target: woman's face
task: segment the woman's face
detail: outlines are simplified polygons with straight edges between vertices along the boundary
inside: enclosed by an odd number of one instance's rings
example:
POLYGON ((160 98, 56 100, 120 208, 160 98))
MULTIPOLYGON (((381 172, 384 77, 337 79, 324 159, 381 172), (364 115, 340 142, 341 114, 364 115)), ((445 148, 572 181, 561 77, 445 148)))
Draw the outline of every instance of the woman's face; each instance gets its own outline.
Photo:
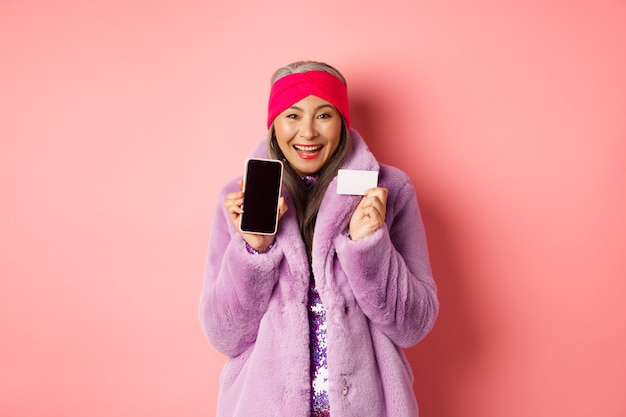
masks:
POLYGON ((317 173, 331 158, 339 146, 342 127, 342 120, 339 112, 328 102, 316 96, 310 95, 289 107, 275 118, 273 123, 278 146, 293 169, 300 175, 308 175, 317 173))

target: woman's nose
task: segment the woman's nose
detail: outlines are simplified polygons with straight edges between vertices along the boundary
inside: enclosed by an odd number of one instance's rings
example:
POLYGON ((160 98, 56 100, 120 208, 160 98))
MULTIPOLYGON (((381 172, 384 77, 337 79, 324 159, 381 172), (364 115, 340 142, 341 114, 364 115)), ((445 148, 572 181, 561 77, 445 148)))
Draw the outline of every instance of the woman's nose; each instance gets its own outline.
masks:
POLYGON ((300 136, 306 139, 311 139, 317 136, 317 131, 314 120, 303 120, 301 125, 300 128, 300 133, 299 131, 300 136))

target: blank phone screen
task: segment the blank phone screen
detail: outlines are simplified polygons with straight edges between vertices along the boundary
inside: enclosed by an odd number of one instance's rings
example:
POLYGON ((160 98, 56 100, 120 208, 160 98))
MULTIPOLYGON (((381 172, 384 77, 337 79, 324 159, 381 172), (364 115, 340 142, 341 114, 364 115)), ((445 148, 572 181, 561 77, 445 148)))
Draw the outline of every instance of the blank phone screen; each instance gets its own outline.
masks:
POLYGON ((244 203, 243 208, 244 212, 240 219, 240 226, 243 231, 251 233, 266 234, 272 234, 276 233, 278 209, 278 202, 280 195, 282 176, 282 165, 281 161, 271 160, 250 159, 247 163, 246 173, 246 177, 244 181, 244 203))

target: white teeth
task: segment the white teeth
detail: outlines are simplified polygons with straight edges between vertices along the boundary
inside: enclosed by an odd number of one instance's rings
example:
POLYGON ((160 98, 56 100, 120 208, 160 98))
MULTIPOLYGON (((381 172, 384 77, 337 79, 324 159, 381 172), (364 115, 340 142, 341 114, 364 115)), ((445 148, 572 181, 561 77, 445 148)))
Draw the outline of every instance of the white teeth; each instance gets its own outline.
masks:
POLYGON ((296 150, 308 152, 314 152, 319 150, 323 147, 321 146, 312 146, 314 145, 308 146, 298 145, 294 145, 294 147, 296 150))

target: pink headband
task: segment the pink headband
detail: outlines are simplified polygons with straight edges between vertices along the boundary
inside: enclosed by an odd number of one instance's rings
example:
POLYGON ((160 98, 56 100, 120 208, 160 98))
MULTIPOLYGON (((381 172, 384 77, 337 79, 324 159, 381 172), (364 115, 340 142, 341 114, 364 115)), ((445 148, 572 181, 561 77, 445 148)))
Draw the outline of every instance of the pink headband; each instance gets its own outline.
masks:
POLYGON ((341 80, 335 76, 325 71, 318 70, 301 73, 296 73, 290 74, 281 78, 274 83, 272 87, 269 100, 267 126, 270 127, 276 116, 297 102, 310 95, 314 95, 331 103, 340 113, 349 128, 350 124, 349 105, 348 99, 347 89, 341 80))

